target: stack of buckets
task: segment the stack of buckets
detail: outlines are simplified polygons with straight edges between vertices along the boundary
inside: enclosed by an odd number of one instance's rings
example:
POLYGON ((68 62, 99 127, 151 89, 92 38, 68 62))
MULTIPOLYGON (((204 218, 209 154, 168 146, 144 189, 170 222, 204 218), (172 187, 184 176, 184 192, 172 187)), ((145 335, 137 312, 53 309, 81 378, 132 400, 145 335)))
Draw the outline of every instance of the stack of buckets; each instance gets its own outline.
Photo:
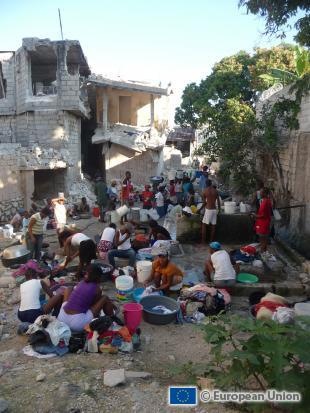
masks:
POLYGON ((123 276, 118 276, 115 280, 115 284, 117 292, 116 295, 117 299, 121 300, 122 301, 127 301, 131 299, 131 296, 133 289, 134 282, 132 277, 128 275, 121 275, 123 276))

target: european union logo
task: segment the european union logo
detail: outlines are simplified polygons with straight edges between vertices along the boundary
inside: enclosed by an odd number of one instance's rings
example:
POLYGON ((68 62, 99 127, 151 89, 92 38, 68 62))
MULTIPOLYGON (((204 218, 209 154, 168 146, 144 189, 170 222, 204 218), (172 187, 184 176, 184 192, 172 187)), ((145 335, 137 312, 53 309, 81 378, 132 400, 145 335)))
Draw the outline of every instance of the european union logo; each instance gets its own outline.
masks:
POLYGON ((174 406, 196 406, 198 402, 197 393, 197 387, 195 386, 176 386, 174 387, 170 386, 169 388, 168 395, 168 399, 169 405, 174 406))

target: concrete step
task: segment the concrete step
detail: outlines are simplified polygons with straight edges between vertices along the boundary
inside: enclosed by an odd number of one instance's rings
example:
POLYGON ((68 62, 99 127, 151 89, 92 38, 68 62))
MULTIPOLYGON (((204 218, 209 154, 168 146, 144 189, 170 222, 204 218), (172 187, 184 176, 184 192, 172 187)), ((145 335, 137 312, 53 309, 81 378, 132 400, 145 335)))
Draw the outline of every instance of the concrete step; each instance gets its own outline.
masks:
POLYGON ((266 283, 246 284, 238 283, 233 287, 230 288, 231 294, 233 296, 248 296, 252 293, 258 291, 273 292, 284 297, 299 296, 304 296, 305 292, 303 287, 301 283, 297 282, 292 282, 284 281, 280 283, 266 283))

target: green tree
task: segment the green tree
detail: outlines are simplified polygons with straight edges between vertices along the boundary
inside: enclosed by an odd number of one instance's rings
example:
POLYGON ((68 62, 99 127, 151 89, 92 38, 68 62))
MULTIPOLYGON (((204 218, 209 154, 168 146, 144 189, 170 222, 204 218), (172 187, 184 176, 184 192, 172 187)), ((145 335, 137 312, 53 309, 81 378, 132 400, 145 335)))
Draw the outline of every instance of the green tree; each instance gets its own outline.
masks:
POLYGON ((304 15, 295 21, 294 26, 297 30, 297 34, 295 37, 295 41, 305 46, 310 47, 310 5, 309 0, 239 0, 239 7, 246 6, 247 12, 266 18, 265 29, 265 34, 277 35, 282 38, 285 37, 285 29, 291 29, 291 21, 298 13, 304 15))
POLYGON ((306 75, 310 73, 310 55, 309 51, 298 46, 296 46, 294 56, 294 67, 293 71, 284 70, 276 66, 269 71, 270 72, 259 76, 261 78, 268 82, 272 85, 277 83, 281 83, 285 85, 292 83, 302 78, 306 75))
POLYGON ((293 69, 294 46, 283 45, 269 49, 256 49, 253 55, 242 51, 232 56, 224 58, 214 66, 212 73, 198 84, 191 84, 186 87, 183 93, 181 106, 176 110, 175 122, 181 126, 190 126, 202 130, 205 140, 200 150, 200 154, 207 154, 211 160, 221 159, 221 175, 227 181, 232 180, 236 189, 246 193, 252 183, 249 177, 255 177, 254 170, 257 142, 253 132, 256 128, 255 107, 255 100, 258 93, 268 88, 269 82, 259 77, 274 66, 289 70, 293 69))

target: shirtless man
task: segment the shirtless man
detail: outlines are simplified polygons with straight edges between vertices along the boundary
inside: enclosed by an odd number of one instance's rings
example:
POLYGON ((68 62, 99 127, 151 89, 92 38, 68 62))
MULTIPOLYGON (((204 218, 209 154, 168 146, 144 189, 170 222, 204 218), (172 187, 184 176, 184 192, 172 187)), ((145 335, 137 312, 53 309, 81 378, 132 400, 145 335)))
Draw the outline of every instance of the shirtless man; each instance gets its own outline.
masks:
POLYGON ((214 239, 215 232, 217 220, 217 216, 216 201, 218 205, 218 211, 220 212, 221 205, 220 202, 220 198, 217 190, 212 185, 212 183, 209 179, 209 186, 203 190, 203 198, 204 202, 203 207, 205 207, 205 211, 204 216, 202 222, 202 230, 201 234, 202 238, 201 239, 202 243, 206 243, 206 233, 207 225, 211 225, 210 241, 211 243, 214 239))

